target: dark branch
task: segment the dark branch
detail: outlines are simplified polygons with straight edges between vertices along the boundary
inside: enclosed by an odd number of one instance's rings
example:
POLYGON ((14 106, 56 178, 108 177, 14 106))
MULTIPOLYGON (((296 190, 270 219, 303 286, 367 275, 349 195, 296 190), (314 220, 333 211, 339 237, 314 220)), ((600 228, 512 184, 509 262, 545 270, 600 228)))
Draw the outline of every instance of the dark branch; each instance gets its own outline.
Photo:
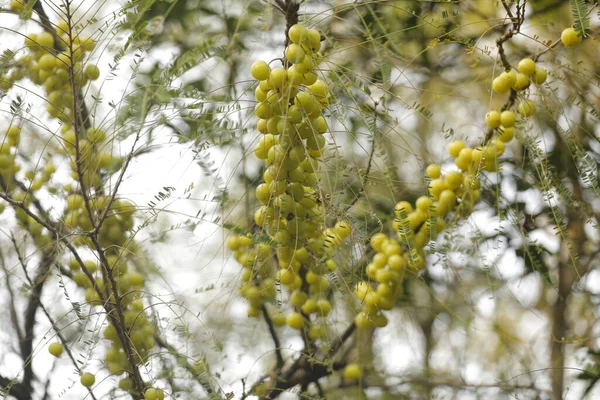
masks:
POLYGON ((267 324, 270 334, 274 343, 275 348, 275 352, 277 360, 277 368, 278 370, 282 368, 284 364, 283 357, 281 353, 281 345, 274 326, 267 309, 265 305, 263 305, 262 308, 263 315, 267 324))

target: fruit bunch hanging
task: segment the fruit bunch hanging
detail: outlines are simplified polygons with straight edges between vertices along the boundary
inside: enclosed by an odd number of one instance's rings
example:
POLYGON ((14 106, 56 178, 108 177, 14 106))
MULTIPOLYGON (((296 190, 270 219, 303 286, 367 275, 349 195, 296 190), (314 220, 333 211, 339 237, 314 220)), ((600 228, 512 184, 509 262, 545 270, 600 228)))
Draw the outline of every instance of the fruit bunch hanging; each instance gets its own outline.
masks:
POLYGON ((263 179, 256 189, 256 198, 261 205, 254 214, 254 224, 259 228, 254 235, 234 236, 229 239, 228 245, 243 268, 241 293, 249 302, 248 315, 258 316, 264 304, 274 299, 277 293, 274 283, 279 282, 288 289, 290 303, 293 309, 285 316, 279 313, 272 313, 271 318, 276 326, 286 324, 295 329, 301 329, 311 321, 308 331, 311 338, 316 339, 325 334, 325 323, 318 319, 326 317, 332 309, 328 294, 330 283, 325 275, 337 269, 333 258, 336 250, 351 233, 351 226, 346 221, 338 221, 333 227, 325 228, 326 216, 320 197, 318 183, 319 162, 325 150, 328 126, 323 112, 330 102, 331 95, 327 82, 318 78, 316 68, 320 62, 321 37, 318 31, 296 23, 288 31, 289 42, 285 50, 284 65, 272 68, 264 61, 256 61, 251 68, 251 74, 259 82, 255 91, 256 105, 254 111, 258 118, 257 129, 261 136, 254 150, 254 155, 265 162, 263 179))

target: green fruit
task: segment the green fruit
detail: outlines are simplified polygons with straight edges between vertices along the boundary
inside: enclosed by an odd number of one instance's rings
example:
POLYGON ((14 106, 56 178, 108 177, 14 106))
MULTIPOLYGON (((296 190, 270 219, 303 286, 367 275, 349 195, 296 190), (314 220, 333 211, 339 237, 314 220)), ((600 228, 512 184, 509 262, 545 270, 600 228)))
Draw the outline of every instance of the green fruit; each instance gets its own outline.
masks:
POLYGON ((54 38, 51 33, 47 32, 41 32, 37 37, 37 44, 47 49, 50 49, 54 47, 54 38))
POLYGON ((493 111, 488 112, 485 117, 485 121, 489 128, 497 128, 500 124, 500 120, 501 114, 497 111, 493 110, 493 111))
POLYGON ((165 395, 164 393, 161 389, 155 388, 148 388, 144 393, 144 398, 147 400, 164 400, 165 395))
POLYGON ((260 60, 254 62, 251 67, 251 74, 254 78, 255 79, 260 81, 264 81, 268 79, 271 73, 271 69, 265 61, 260 60))
POLYGON ((321 46, 321 38, 320 34, 317 30, 313 29, 308 29, 307 31, 308 43, 312 51, 315 52, 319 51, 321 46))
POLYGON ((48 348, 49 353, 56 357, 60 357, 64 350, 64 346, 60 343, 51 343, 48 348))
POLYGON ((522 73, 517 73, 517 78, 515 82, 512 87, 513 89, 517 91, 521 91, 527 89, 530 85, 530 81, 528 76, 522 73))
POLYGON ((448 151, 450 155, 454 158, 458 157, 458 156, 462 149, 466 147, 465 143, 459 140, 452 142, 448 147, 448 151))
POLYGON ((287 76, 288 74, 286 69, 280 67, 272 70, 268 78, 268 81, 272 88, 282 90, 287 82, 287 76))
POLYGON ((290 303, 295 307, 300 307, 307 301, 308 297, 308 296, 305 292, 299 291, 295 291, 291 294, 290 299, 290 303))
POLYGON ((523 59, 519 62, 518 67, 519 72, 523 74, 528 76, 532 76, 535 72, 535 63, 532 59, 528 58, 524 58, 526 59, 523 59))
POLYGON ((351 363, 346 366, 343 373, 345 379, 350 380, 356 380, 360 379, 363 375, 363 373, 362 369, 359 365, 355 363, 351 363))
POLYGON ((501 94, 506 93, 509 91, 512 86, 512 79, 504 73, 494 79, 492 85, 492 90, 497 93, 501 94))
POLYGON ((511 127, 515 124, 516 118, 514 112, 507 110, 506 110, 501 113, 500 120, 500 122, 503 128, 506 128, 511 127))
POLYGON ((523 117, 527 118, 532 116, 536 111, 536 107, 535 103, 531 100, 524 100, 522 101, 521 101, 518 107, 519 112, 523 117))
POLYGON ((317 303, 318 311, 321 316, 326 316, 330 313, 332 309, 332 305, 331 304, 328 300, 324 299, 321 299, 317 301, 317 303))
POLYGON ((300 44, 302 42, 306 39, 307 39, 307 31, 305 27, 299 24, 296 24, 289 28, 288 35, 290 41, 296 44, 300 44))
POLYGON ((571 28, 566 28, 561 34, 561 40, 565 47, 570 47, 578 45, 582 40, 582 36, 579 35, 579 34, 574 28, 570 27, 571 28))
POLYGON ((125 379, 121 379, 118 384, 119 388, 126 391, 129 391, 133 389, 133 380, 129 378, 123 378, 125 379))
POLYGON ((514 131, 513 128, 512 128, 507 127, 502 129, 499 135, 499 140, 500 140, 505 143, 509 142, 513 139, 514 135, 514 131))
POLYGON ((287 60, 293 64, 297 64, 303 62, 305 56, 305 52, 299 44, 292 43, 286 48, 285 53, 287 60))
POLYGON ((304 319, 302 315, 300 313, 296 312, 291 312, 293 313, 288 314, 286 318, 286 322, 288 326, 294 329, 299 330, 303 327, 304 323, 304 319))
POLYGON ((51 54, 44 54, 38 61, 38 65, 40 69, 45 70, 52 70, 57 65, 56 62, 56 57, 55 57, 51 54))
POLYGON ((431 164, 427 166, 426 170, 426 174, 429 178, 434 179, 438 179, 441 175, 441 169, 439 165, 437 164, 431 164))
POLYGON ((92 374, 88 372, 85 372, 81 375, 80 380, 81 384, 86 387, 91 387, 95 382, 95 376, 92 374))
POLYGON ((100 75, 100 71, 98 67, 95 65, 90 65, 92 64, 88 65, 87 65, 84 72, 87 78, 92 81, 98 79, 100 75))
POLYGON ((531 79, 534 84, 538 85, 542 84, 546 81, 547 77, 547 70, 542 68, 536 68, 535 72, 531 79))

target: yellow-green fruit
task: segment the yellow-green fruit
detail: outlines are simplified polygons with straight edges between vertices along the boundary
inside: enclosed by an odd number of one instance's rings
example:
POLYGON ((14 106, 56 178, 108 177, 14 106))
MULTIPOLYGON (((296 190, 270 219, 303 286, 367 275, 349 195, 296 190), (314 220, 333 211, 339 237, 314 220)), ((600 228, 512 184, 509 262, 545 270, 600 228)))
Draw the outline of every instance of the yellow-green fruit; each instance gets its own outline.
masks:
POLYGON ((56 59, 53 55, 49 54, 44 54, 38 61, 38 65, 40 69, 45 70, 51 70, 57 65, 56 63, 56 59))
POLYGON ((561 34, 561 39, 562 43, 567 47, 570 47, 578 45, 582 40, 582 36, 580 36, 574 28, 570 27, 571 28, 566 28, 561 34))
POLYGON ((486 114, 485 119, 486 124, 491 128, 497 128, 500 124, 501 119, 501 115, 498 111, 492 110, 486 114))
POLYGON ((492 83, 492 90, 497 93, 501 94, 506 93, 509 91, 512 86, 512 80, 507 76, 504 73, 494 79, 492 83))
POLYGON ((291 312, 293 313, 288 314, 286 318, 286 321, 287 325, 294 329, 299 330, 303 327, 304 323, 304 319, 303 317, 300 313, 296 312, 291 312))
POLYGON ((321 299, 317 301, 317 305, 318 309, 320 315, 325 316, 326 316, 331 312, 332 306, 330 302, 325 299, 321 299))
POLYGON ((431 164, 427 166, 426 170, 426 174, 429 178, 434 179, 438 179, 441 175, 441 169, 439 165, 437 164, 431 164))
POLYGON ((307 31, 308 43, 312 51, 315 52, 319 51, 321 46, 321 37, 319 32, 315 29, 308 29, 307 31))
POLYGON ((41 32, 37 37, 37 44, 45 48, 53 48, 54 44, 54 38, 52 34, 48 32, 41 32))
POLYGON ((81 376, 80 378, 80 382, 83 386, 87 387, 91 387, 95 382, 95 376, 92 374, 88 372, 84 372, 81 376))
POLYGON ((100 75, 100 71, 98 67, 95 65, 90 65, 92 64, 88 65, 87 65, 84 72, 87 78, 92 81, 98 79, 100 75))
POLYGON ((452 142, 448 147, 448 151, 450 155, 454 158, 458 157, 458 156, 462 150, 466 147, 465 143, 459 140, 452 142))
POLYGON ((369 318, 364 312, 360 312, 355 318, 355 323, 358 329, 367 329, 373 326, 369 318))
POLYGON ((60 357, 64 350, 64 346, 60 343, 51 343, 48 347, 48 349, 49 353, 56 357, 60 357))
POLYGON ((164 400, 165 395, 163 391, 163 390, 156 388, 149 388, 144 392, 144 396, 145 400, 164 400))
POLYGON ((285 51, 285 55, 289 62, 293 64, 297 64, 302 62, 305 56, 305 53, 302 47, 298 44, 293 43, 289 45, 288 46, 285 51))
POLYGON ((526 59, 523 59, 519 62, 518 67, 519 72, 523 74, 528 76, 532 76, 535 72, 535 63, 532 59, 528 58, 524 58, 526 59))
POLYGON ((253 63, 251 67, 251 74, 256 80, 263 81, 268 79, 270 75, 271 71, 270 67, 268 65, 265 61, 259 60, 253 63))
POLYGON ((303 41, 307 39, 307 31, 305 27, 299 24, 296 24, 289 28, 288 35, 290 41, 296 44, 300 44, 303 41))
POLYGON ((535 103, 531 100, 525 100, 521 101, 518 107, 519 112, 524 118, 531 117, 536 111, 536 107, 535 103))
POLYGON ((123 378, 125 379, 121 379, 118 384, 119 388, 126 391, 130 391, 133 387, 133 380, 129 378, 123 378))
POLYGON ((503 128, 499 135, 499 140, 500 140, 505 143, 509 142, 513 139, 514 135, 514 131, 513 128, 503 128))
POLYGON ((291 294, 290 298, 290 302, 293 306, 297 307, 301 307, 307 300, 308 299, 308 295, 304 292, 300 291, 295 291, 291 294))
POLYGON ((542 84, 546 81, 547 77, 547 70, 543 68, 536 68, 535 72, 531 79, 533 83, 538 85, 542 84))
POLYGON ((362 369, 358 364, 354 363, 349 363, 344 369, 344 370, 343 374, 345 379, 350 380, 356 380, 360 379, 363 375, 363 371, 362 369))
POLYGON ((500 122, 503 128, 507 128, 513 126, 516 120, 516 116, 515 115, 512 111, 507 110, 502 112, 500 118, 500 122))
POLYGON ((530 80, 528 76, 522 73, 517 73, 517 78, 513 86, 513 89, 517 91, 522 91, 526 89, 530 86, 530 80))

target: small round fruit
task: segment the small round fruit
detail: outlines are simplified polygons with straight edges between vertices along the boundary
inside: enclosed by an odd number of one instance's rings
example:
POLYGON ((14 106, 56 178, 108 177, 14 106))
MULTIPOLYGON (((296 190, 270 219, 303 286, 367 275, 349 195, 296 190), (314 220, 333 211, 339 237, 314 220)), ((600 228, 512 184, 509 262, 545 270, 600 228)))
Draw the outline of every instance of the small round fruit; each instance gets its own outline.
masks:
POLYGON ((458 157, 459 154, 462 149, 466 147, 465 143, 459 140, 452 142, 448 147, 448 151, 450 155, 454 158, 458 157))
POLYGON ((511 127, 515 124, 516 118, 514 112, 507 110, 506 110, 501 113, 500 120, 501 125, 505 128, 510 127, 511 127))
POLYGON ((285 55, 289 62, 293 64, 297 64, 302 62, 305 56, 305 53, 302 47, 298 44, 293 43, 289 45, 288 46, 285 51, 285 55))
POLYGON ((523 59, 519 62, 518 67, 519 72, 523 74, 528 76, 532 76, 535 72, 535 63, 532 59, 528 58, 524 58, 526 59, 523 59))
POLYGON ((287 325, 294 329, 299 330, 303 327, 304 323, 304 319, 303 317, 300 313, 296 312, 291 312, 293 313, 288 314, 286 318, 286 321, 287 325))
POLYGON ((523 117, 527 118, 532 116, 536 111, 536 107, 535 103, 531 100, 524 100, 522 101, 521 101, 518 107, 519 112, 523 117))
POLYGON ((288 32, 288 36, 291 42, 298 44, 302 42, 303 40, 307 38, 307 32, 305 27, 299 24, 296 24, 291 27, 290 28, 288 32))
POLYGON ((363 371, 362 369, 358 364, 354 363, 349 363, 345 368, 343 374, 344 374, 344 378, 348 380, 356 380, 360 379, 363 375, 363 371))
POLYGON ((501 94, 506 93, 511 89, 512 85, 512 80, 504 73, 494 79, 492 83, 492 90, 497 93, 501 94))
POLYGON ((547 70, 543 68, 536 68, 534 75, 531 78, 532 82, 537 85, 543 84, 546 81, 547 77, 547 70))
POLYGON ((251 74, 256 80, 263 81, 269 78, 271 72, 270 68, 266 62, 262 60, 258 60, 253 63, 251 67, 251 74))
POLYGON ((91 387, 95 382, 95 376, 92 374, 88 372, 84 372, 81 376, 80 378, 80 382, 83 386, 87 387, 91 387))
POLYGON ((566 28, 561 34, 561 40, 565 47, 570 47, 575 46, 581 43, 582 39, 582 35, 581 37, 574 28, 570 27, 571 28, 566 28))
POLYGON ((88 79, 93 81, 94 80, 98 79, 100 75, 100 71, 98 67, 98 66, 90 64, 91 65, 87 65, 84 72, 88 79))
POLYGON ((60 343, 51 343, 48 348, 49 353, 56 357, 60 357, 64 350, 64 346, 60 343))
POLYGON ((514 131, 512 127, 510 128, 507 127, 502 129, 499 135, 499 140, 505 143, 509 142, 513 139, 514 135, 514 131))
POLYGON ((160 389, 156 388, 148 388, 144 393, 144 398, 147 400, 164 400, 165 394, 164 396, 164 392, 160 389))
POLYGON ((491 128, 496 128, 501 125, 500 124, 501 120, 501 115, 498 111, 492 110, 486 114, 485 119, 486 124, 491 128))
POLYGON ((437 164, 431 164, 427 166, 426 170, 426 174, 429 178, 434 179, 438 179, 441 175, 441 169, 439 165, 437 164))
POLYGON ((518 73, 517 75, 516 73, 516 80, 512 87, 514 90, 518 91, 522 91, 526 89, 530 86, 530 80, 528 76, 522 73, 518 73))

